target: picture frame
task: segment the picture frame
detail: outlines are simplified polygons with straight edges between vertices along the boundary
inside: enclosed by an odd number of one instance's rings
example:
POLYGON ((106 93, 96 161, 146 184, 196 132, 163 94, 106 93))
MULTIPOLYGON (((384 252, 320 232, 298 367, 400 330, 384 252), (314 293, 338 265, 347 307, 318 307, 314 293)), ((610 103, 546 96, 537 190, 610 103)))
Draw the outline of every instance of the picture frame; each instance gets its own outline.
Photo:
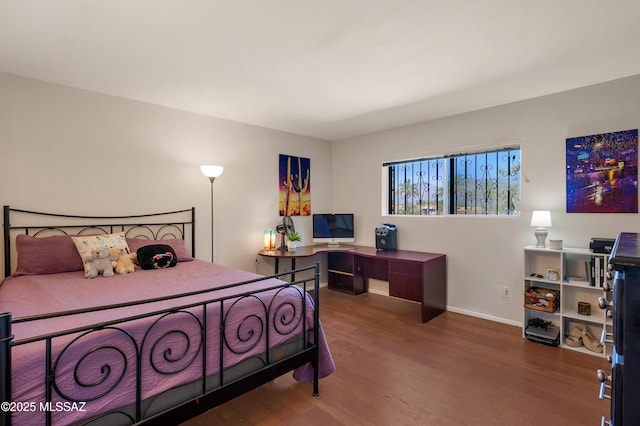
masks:
POLYGON ((638 129, 576 137, 566 139, 566 213, 638 213, 638 194, 637 175, 638 153, 638 129))

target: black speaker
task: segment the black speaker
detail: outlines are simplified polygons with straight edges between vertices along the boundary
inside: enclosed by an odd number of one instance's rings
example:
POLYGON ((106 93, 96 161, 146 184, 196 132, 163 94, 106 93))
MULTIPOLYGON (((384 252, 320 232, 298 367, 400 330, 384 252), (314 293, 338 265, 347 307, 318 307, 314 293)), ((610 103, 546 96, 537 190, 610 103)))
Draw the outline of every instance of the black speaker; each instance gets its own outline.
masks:
POLYGON ((384 224, 384 225, 375 229, 376 249, 381 250, 397 250, 397 229, 395 225, 389 224, 384 224))

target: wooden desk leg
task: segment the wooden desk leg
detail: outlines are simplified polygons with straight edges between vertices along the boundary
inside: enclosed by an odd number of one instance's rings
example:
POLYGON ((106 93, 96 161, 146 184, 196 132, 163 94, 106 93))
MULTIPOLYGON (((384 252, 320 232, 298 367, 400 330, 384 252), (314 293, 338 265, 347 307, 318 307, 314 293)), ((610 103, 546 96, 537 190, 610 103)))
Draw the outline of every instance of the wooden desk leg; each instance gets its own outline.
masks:
POLYGON ((422 277, 422 322, 424 323, 446 311, 447 298, 446 257, 444 256, 424 263, 422 277))

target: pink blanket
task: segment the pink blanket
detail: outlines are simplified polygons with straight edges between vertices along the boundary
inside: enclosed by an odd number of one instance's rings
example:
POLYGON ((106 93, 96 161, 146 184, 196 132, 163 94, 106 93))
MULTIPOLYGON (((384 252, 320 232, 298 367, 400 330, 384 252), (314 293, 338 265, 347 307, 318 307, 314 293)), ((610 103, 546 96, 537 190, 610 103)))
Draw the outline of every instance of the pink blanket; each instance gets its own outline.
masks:
MULTIPOLYGON (((142 376, 140 392, 142 401, 163 391, 199 379, 206 364, 206 375, 213 375, 250 357, 265 356, 268 345, 271 349, 302 335, 302 312, 305 304, 307 336, 312 339, 314 301, 296 287, 267 291, 255 296, 240 298, 234 296, 277 285, 282 282, 272 279, 225 289, 219 287, 259 277, 254 274, 196 260, 180 263, 174 268, 158 270, 138 270, 132 274, 107 278, 84 279, 82 272, 7 278, 0 286, 0 312, 12 312, 13 318, 166 296, 204 289, 221 288, 214 292, 161 302, 13 325, 15 341, 31 337, 192 303, 228 297, 226 301, 192 307, 178 312, 113 325, 92 333, 79 333, 54 339, 52 345, 52 365, 54 380, 53 404, 71 399, 87 404, 71 406, 71 410, 53 411, 53 422, 68 423, 133 403, 136 398, 136 376, 142 376), (206 361, 203 360, 202 328, 206 334, 206 361), (221 322, 224 322, 224 334, 221 339, 221 322)), ((12 354, 12 401, 25 403, 37 409, 13 414, 14 424, 36 424, 42 422, 41 402, 45 402, 45 349, 43 341, 14 347, 12 354)), ((321 327, 319 331, 320 378, 336 370, 321 327)), ((312 367, 303 365, 293 373, 297 380, 304 381, 313 379, 312 367)))

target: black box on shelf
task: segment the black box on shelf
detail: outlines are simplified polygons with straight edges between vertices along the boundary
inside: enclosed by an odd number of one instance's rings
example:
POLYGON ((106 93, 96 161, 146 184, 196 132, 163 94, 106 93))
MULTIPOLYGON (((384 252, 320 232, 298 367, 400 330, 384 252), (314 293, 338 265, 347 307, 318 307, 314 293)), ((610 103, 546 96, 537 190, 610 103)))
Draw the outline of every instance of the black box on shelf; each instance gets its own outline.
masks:
POLYGON ((541 320, 537 318, 529 320, 528 326, 525 330, 525 336, 528 340, 552 346, 559 346, 560 342, 560 330, 558 326, 541 320))
POLYGON ((612 250, 613 246, 615 242, 615 239, 603 238, 591 238, 589 246, 590 250, 594 253, 606 254, 610 254, 612 250))

